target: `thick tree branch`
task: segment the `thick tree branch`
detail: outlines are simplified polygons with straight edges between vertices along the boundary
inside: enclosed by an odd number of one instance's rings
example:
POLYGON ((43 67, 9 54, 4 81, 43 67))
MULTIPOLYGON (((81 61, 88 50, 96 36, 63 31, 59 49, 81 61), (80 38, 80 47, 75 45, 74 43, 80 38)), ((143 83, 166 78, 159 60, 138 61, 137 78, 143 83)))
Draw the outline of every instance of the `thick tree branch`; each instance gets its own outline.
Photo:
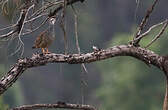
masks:
POLYGON ((120 56, 130 56, 138 59, 145 62, 145 63, 154 65, 162 70, 164 70, 163 66, 163 60, 165 63, 165 57, 160 56, 149 50, 139 47, 135 47, 131 45, 118 45, 120 46, 116 46, 103 50, 100 49, 100 50, 89 53, 83 54, 67 54, 69 55, 51 53, 49 54, 36 54, 31 57, 33 58, 29 58, 19 59, 17 63, 11 68, 9 72, 5 74, 5 76, 1 78, 0 85, 0 94, 3 94, 18 78, 26 69, 34 67, 41 66, 45 65, 49 63, 63 63, 74 64, 89 63, 93 62, 110 58, 120 56))
POLYGON ((92 106, 88 105, 78 104, 72 104, 61 102, 59 102, 55 104, 38 104, 30 105, 26 105, 19 107, 17 107, 9 110, 33 110, 40 109, 44 109, 47 110, 45 109, 60 108, 69 109, 73 109, 78 110, 76 109, 81 110, 96 110, 96 108, 92 106))

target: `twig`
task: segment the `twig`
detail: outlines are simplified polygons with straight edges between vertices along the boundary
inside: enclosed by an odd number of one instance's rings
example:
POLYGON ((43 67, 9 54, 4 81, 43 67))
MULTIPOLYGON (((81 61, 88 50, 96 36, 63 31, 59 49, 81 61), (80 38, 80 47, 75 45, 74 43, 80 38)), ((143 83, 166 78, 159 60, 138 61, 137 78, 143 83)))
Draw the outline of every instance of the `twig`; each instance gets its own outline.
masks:
POLYGON ((1 28, 0 31, 6 30, 7 29, 12 28, 16 26, 16 24, 11 25, 4 27, 6 28, 1 28))
POLYGON ((16 33, 20 33, 21 27, 22 29, 23 22, 25 18, 26 14, 26 10, 25 9, 21 11, 20 16, 16 24, 13 25, 15 25, 13 30, 9 32, 6 34, 0 35, 0 39, 8 38, 10 36, 16 33))
MULTIPOLYGON (((57 8, 47 16, 51 17, 57 14, 58 11, 64 8, 64 7, 65 6, 61 5, 57 8)), ((69 0, 65 3, 68 3, 65 5, 69 6, 67 5, 71 5, 77 2, 81 2, 82 3, 86 0, 69 0)))
POLYGON ((152 6, 148 9, 144 18, 139 26, 138 30, 133 39, 132 45, 133 44, 135 46, 139 44, 137 43, 139 43, 141 39, 138 37, 142 34, 141 33, 145 26, 150 16, 154 9, 154 8, 159 0, 155 0, 152 6), (136 39, 138 40, 135 40, 136 39))
POLYGON ((155 37, 145 48, 147 48, 151 45, 158 39, 160 38, 160 37, 163 33, 168 25, 168 20, 166 20, 166 23, 165 23, 160 31, 155 37))
POLYGON ((135 40, 141 39, 148 35, 151 31, 159 26, 160 26, 166 23, 167 21, 166 19, 165 21, 161 22, 150 27, 147 31, 142 34, 137 38, 135 40))
MULTIPOLYGON (((78 34, 78 19, 77 12, 73 6, 74 5, 71 5, 73 12, 73 14, 75 18, 74 25, 75 23, 75 33, 76 45, 78 52, 78 54, 81 54, 79 43, 79 41, 78 37, 79 39, 78 34)), ((82 80, 81 81, 81 87, 82 85, 81 90, 82 94, 81 92, 82 96, 82 105, 84 102, 84 94, 83 96, 84 92, 84 88, 83 85, 86 86, 87 86, 87 82, 83 79, 85 78, 81 76, 82 80)), ((83 69, 85 74, 85 76, 88 72, 88 71, 84 63, 81 64, 81 69, 83 69)))
MULTIPOLYGON (((78 22, 77 13, 74 7, 72 6, 74 5, 71 5, 73 10, 73 12, 75 19, 75 33, 76 45, 79 55, 81 53, 79 44, 79 40, 78 37, 79 39, 78 34, 78 22)), ((87 72, 88 74, 88 71, 84 63, 82 63, 82 67, 86 74, 87 72)))
POLYGON ((31 15, 30 18, 31 18, 36 15, 37 16, 38 16, 42 13, 47 9, 55 5, 59 5, 64 3, 61 1, 57 1, 52 4, 49 4, 45 5, 31 15))
POLYGON ((30 33, 34 32, 44 25, 48 20, 49 18, 48 17, 45 19, 44 20, 39 26, 32 30, 28 32, 22 33, 23 36, 28 34, 32 34, 30 33))
POLYGON ((9 110, 31 110, 42 109, 46 109, 44 110, 49 109, 56 108, 54 109, 58 108, 69 109, 73 109, 77 110, 75 109, 82 110, 96 110, 96 108, 92 106, 88 105, 76 104, 71 104, 63 102, 59 102, 55 104, 41 104, 27 105, 22 106, 11 109, 9 110))
MULTIPOLYGON (((66 19, 64 18, 64 14, 62 15, 62 18, 61 18, 61 24, 60 25, 63 32, 63 33, 64 36, 63 36, 64 37, 64 47, 65 47, 65 54, 67 54, 68 53, 68 41, 67 41, 66 26, 65 26, 65 22, 64 19, 66 19)), ((64 12, 63 12, 64 13, 64 12)))
POLYGON ((62 0, 64 1, 63 6, 63 11, 61 15, 61 27, 63 31, 64 36, 64 40, 65 54, 69 53, 68 52, 68 46, 67 35, 66 30, 65 17, 66 10, 67 4, 67 0, 62 0))
POLYGON ((17 30, 13 30, 7 33, 8 34, 0 35, 0 40, 6 38, 7 38, 17 32, 17 30))
POLYGON ((21 57, 23 55, 24 51, 24 44, 22 40, 21 41, 21 36, 24 26, 25 22, 27 18, 28 12, 29 14, 30 9, 34 7, 34 3, 33 5, 29 7, 26 11, 26 12, 22 25, 18 35, 19 40, 21 43, 23 49, 22 50, 21 57))
POLYGON ((45 13, 43 14, 42 14, 31 19, 25 21, 25 23, 28 23, 36 20, 41 17, 49 15, 47 14, 49 13, 45 13))
POLYGON ((75 19, 75 24, 74 22, 75 26, 75 33, 76 45, 79 55, 81 53, 80 50, 79 42, 78 37, 78 22, 77 13, 74 7, 73 6, 72 4, 71 6, 73 10, 73 12, 75 19))

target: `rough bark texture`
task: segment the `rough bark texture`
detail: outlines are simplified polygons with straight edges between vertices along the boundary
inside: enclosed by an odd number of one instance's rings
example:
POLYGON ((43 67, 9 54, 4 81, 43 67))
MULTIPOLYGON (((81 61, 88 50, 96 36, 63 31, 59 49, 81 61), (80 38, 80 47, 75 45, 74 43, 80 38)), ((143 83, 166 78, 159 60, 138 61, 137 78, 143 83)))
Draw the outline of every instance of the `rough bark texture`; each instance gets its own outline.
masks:
MULTIPOLYGON (((59 63, 78 64, 89 63, 106 59, 119 56, 129 56, 133 57, 142 61, 148 65, 153 65, 157 67, 164 72, 164 73, 166 77, 166 90, 163 108, 163 110, 168 110, 168 60, 168 56, 161 56, 147 49, 139 47, 139 43, 151 30, 152 29, 157 25, 150 27, 149 30, 143 33, 142 31, 145 27, 147 22, 159 0, 154 0, 154 2, 151 7, 147 10, 146 14, 139 27, 133 41, 131 41, 130 45, 121 45, 102 50, 94 47, 94 48, 93 52, 84 54, 57 54, 53 53, 45 54, 34 54, 31 58, 27 58, 19 59, 17 63, 1 78, 0 83, 0 95, 2 95, 9 87, 13 85, 13 84, 26 69, 34 67, 41 66, 45 65, 49 63, 59 63)), ((43 104, 27 105, 19 107, 10 110, 29 110, 36 109, 61 108, 75 109, 92 110, 96 110, 94 107, 87 105, 70 104, 64 103, 59 103, 55 104, 43 104)), ((26 19, 26 15, 31 6, 35 5, 33 1, 29 0, 28 0, 26 4, 26 7, 22 9, 21 10, 20 16, 15 25, 12 26, 12 31, 9 32, 3 35, 0 35, 0 39, 4 39, 4 38, 8 39, 12 34, 19 33, 19 38, 20 36, 25 23, 29 21, 25 21, 26 19)), ((52 12, 48 13, 48 15, 46 21, 50 18, 55 16, 58 12, 59 11, 64 8, 65 4, 59 4, 57 8, 52 12)), ((151 45, 154 42, 162 35, 166 28, 168 23, 166 19, 166 24, 162 23, 164 26, 155 38, 151 42, 147 47, 151 45)), ((67 5, 71 5, 77 2, 83 2, 86 0, 68 0, 66 1, 67 2, 63 1, 67 5)), ((30 21, 34 19, 36 18, 32 18, 30 21)), ((35 29, 33 30, 35 30, 39 28, 39 27, 35 29)))
POLYGON ((162 70, 164 70, 163 66, 166 67, 162 64, 168 64, 166 63, 162 63, 165 62, 165 57, 161 56, 160 56, 152 51, 139 47, 135 47, 131 45, 118 45, 120 46, 115 46, 107 49, 94 51, 90 53, 82 54, 67 54, 69 55, 51 53, 47 54, 34 54, 31 58, 27 58, 19 59, 17 63, 10 69, 10 71, 5 74, 4 77, 1 78, 0 83, 0 94, 3 94, 19 77, 26 69, 34 67, 46 65, 48 63, 65 63, 72 64, 89 63, 93 62, 110 58, 118 56, 131 56, 145 62, 145 63, 149 65, 151 64, 157 67, 162 70))
POLYGON ((17 107, 9 110, 28 110, 43 109, 47 109, 58 108, 62 108, 67 109, 65 108, 72 109, 79 110, 77 109, 84 110, 95 110, 97 109, 89 105, 84 105, 76 104, 72 104, 61 102, 56 103, 58 104, 38 104, 30 105, 26 105, 19 107, 17 107))

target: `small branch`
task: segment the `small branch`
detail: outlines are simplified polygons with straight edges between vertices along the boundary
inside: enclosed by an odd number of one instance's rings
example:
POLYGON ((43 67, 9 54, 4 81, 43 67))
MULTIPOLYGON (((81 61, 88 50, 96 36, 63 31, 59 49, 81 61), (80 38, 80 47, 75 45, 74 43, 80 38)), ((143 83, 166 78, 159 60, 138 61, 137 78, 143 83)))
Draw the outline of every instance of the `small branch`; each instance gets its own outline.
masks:
POLYGON ((4 38, 8 39, 8 37, 16 33, 17 31, 18 30, 13 30, 7 33, 8 34, 0 35, 0 40, 2 39, 6 39, 4 38))
POLYGON ((72 104, 61 102, 56 103, 58 104, 38 104, 30 105, 26 105, 19 107, 17 107, 9 110, 31 110, 42 109, 46 109, 44 110, 49 109, 51 109, 56 108, 54 109, 58 108, 69 109, 73 109, 77 110, 75 109, 82 110, 96 110, 96 108, 92 106, 88 105, 76 104, 72 104))
POLYGON ((28 23, 36 20, 41 17, 47 16, 48 14, 49 13, 45 13, 40 15, 39 15, 31 19, 25 21, 25 23, 28 23))
MULTIPOLYGON (((57 8, 47 16, 51 17, 53 16, 56 15, 56 13, 60 10, 64 8, 64 5, 61 5, 57 8)), ((67 2, 66 6, 71 5, 77 2, 82 2, 82 3, 86 0, 67 0, 66 4, 67 2)))
POLYGON ((21 10, 20 16, 16 24, 15 23, 13 29, 14 27, 14 29, 6 34, 2 35, 0 35, 0 39, 8 38, 10 36, 16 33, 20 33, 23 23, 27 13, 27 9, 22 9, 24 10, 21 10))
POLYGON ((145 26, 150 16, 154 9, 154 8, 159 0, 155 0, 152 6, 148 9, 144 18, 139 26, 138 30, 135 36, 134 37, 132 44, 136 46, 136 44, 137 46, 140 41, 142 39, 138 37, 142 34, 141 33, 145 26), (134 40, 137 39, 136 41, 134 40))
POLYGON ((31 6, 27 9, 26 9, 25 13, 26 13, 22 23, 21 27, 19 27, 19 31, 18 36, 20 42, 23 49, 22 50, 21 57, 23 55, 24 51, 24 44, 22 40, 21 41, 21 36, 25 23, 26 20, 29 12, 32 7, 33 9, 34 5, 34 4, 31 6))
POLYGON ((152 26, 145 32, 138 37, 140 38, 136 38, 135 41, 139 39, 141 39, 148 35, 152 30, 166 23, 167 22, 167 18, 165 21, 159 23, 152 26))
POLYGON ((139 47, 135 47, 131 45, 118 45, 120 46, 116 46, 103 50, 100 49, 100 50, 89 53, 83 54, 67 54, 69 55, 51 53, 47 54, 37 54, 32 56, 32 58, 28 58, 20 59, 18 61, 10 70, 10 71, 5 74, 4 77, 1 78, 0 83, 0 95, 4 93, 9 87, 13 85, 13 84, 26 69, 39 66, 43 66, 49 63, 61 63, 76 64, 89 63, 115 57, 120 56, 130 56, 145 62, 145 63, 154 65, 155 66, 162 70, 163 70, 163 66, 162 63, 164 59, 165 58, 156 54, 152 51, 139 47))
POLYGON ((162 34, 163 34, 165 30, 168 25, 168 20, 166 20, 166 22, 160 31, 155 37, 145 48, 147 48, 151 45, 158 39, 159 39, 162 34))
POLYGON ((61 18, 60 26, 63 32, 64 42, 65 54, 69 53, 68 52, 68 46, 67 35, 66 31, 65 18, 65 13, 64 15, 65 11, 63 11, 61 18))
POLYGON ((77 12, 73 6, 74 5, 71 5, 73 12, 74 17, 75 31, 75 35, 76 45, 79 55, 81 53, 79 43, 78 30, 78 19, 77 12))
POLYGON ((7 29, 12 28, 16 26, 16 24, 12 24, 14 25, 10 25, 0 29, 0 31, 6 30, 7 29))
POLYGON ((48 18, 45 18, 39 26, 34 29, 24 33, 22 33, 23 36, 29 34, 30 34, 41 28, 48 20, 50 18, 46 17, 48 18))
MULTIPOLYGON (((79 43, 78 29, 78 19, 77 12, 73 6, 74 5, 71 5, 73 12, 75 20, 74 19, 75 29, 75 35, 76 45, 78 52, 79 55, 81 53, 79 43)), ((86 73, 88 73, 88 71, 84 63, 81 64, 83 65, 81 65, 83 69, 85 72, 86 73)))
POLYGON ((43 12, 46 12, 44 11, 51 7, 57 5, 63 4, 63 2, 61 1, 55 1, 55 2, 51 4, 47 4, 43 6, 38 10, 31 15, 30 18, 31 18, 36 15, 37 16, 41 15, 43 12))

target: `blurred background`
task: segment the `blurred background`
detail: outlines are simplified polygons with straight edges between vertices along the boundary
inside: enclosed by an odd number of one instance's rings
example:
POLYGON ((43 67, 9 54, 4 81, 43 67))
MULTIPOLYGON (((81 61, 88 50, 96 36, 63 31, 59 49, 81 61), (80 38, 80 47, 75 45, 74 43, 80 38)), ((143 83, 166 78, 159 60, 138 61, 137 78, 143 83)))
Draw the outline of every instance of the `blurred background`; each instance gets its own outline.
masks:
MULTIPOLYGON (((0 110, 4 110, 8 107, 16 107, 24 104, 47 103, 55 103, 58 101, 63 101, 71 103, 81 103, 94 105, 101 110, 158 110, 162 108, 165 90, 164 77, 163 73, 158 69, 152 66, 150 68, 142 62, 130 57, 118 57, 88 64, 85 64, 88 71, 88 73, 84 72, 80 65, 73 65, 56 63, 45 66, 33 68, 29 69, 25 72, 22 75, 13 86, 6 91, 0 99, 0 110)), ((127 44, 132 38, 136 31, 138 25, 144 16, 147 9, 152 4, 154 0, 138 0, 139 4, 137 6, 136 0, 87 0, 82 4, 77 2, 74 6, 77 11, 78 17, 78 23, 79 43, 82 53, 92 52, 92 47, 93 45, 103 49, 116 45, 127 44)), ((15 64, 20 57, 20 51, 14 55, 10 55, 17 49, 18 40, 13 40, 6 42, 0 42, 0 71, 1 77, 6 73, 13 64, 15 64)), ((78 53, 75 42, 74 19, 72 8, 68 7, 66 13, 66 21, 68 44, 68 53, 78 53)), ((168 16, 167 12, 168 8, 167 6, 168 2, 167 0, 160 0, 150 18, 146 29, 150 26, 165 20, 168 16)), ((26 36, 22 37, 24 44, 24 53, 23 57, 31 57, 33 53, 39 53, 40 49, 32 50, 33 43, 37 35, 47 27, 43 26, 42 28, 35 32, 26 36)), ((51 52, 58 53, 64 53, 64 44, 63 33, 58 24, 55 24, 55 41, 49 49, 51 52)), ((17 10, 15 10, 15 6, 10 4, 9 8, 10 15, 4 15, 2 11, 0 17, 0 28, 4 27, 16 21, 19 15, 17 10)), ((164 55, 168 54, 167 49, 167 30, 165 34, 149 48, 160 55, 164 55)), ((159 31, 160 27, 152 31, 141 43, 142 48, 149 43, 159 31)), ((36 23, 37 25, 40 21, 40 19, 36 23)))

